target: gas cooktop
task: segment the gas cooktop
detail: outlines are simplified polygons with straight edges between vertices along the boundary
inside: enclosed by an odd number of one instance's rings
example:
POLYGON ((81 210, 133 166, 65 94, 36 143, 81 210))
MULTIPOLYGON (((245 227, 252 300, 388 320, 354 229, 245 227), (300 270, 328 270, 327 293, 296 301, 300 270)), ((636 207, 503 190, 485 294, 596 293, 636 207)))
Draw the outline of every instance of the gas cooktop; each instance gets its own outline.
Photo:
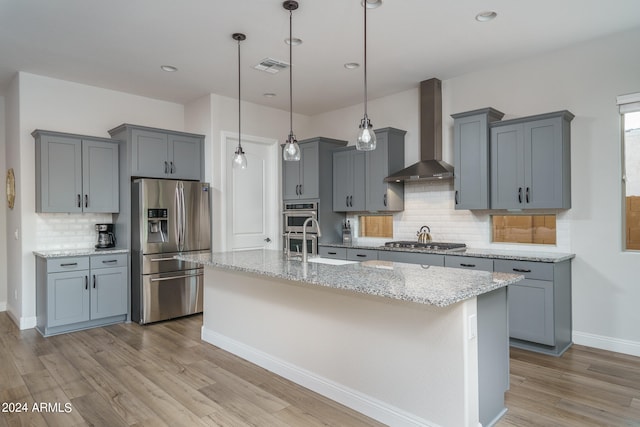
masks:
POLYGON ((421 243, 414 241, 392 241, 385 243, 385 247, 420 249, 445 250, 445 251, 462 250, 466 249, 466 245, 462 243, 431 242, 427 243, 421 243))

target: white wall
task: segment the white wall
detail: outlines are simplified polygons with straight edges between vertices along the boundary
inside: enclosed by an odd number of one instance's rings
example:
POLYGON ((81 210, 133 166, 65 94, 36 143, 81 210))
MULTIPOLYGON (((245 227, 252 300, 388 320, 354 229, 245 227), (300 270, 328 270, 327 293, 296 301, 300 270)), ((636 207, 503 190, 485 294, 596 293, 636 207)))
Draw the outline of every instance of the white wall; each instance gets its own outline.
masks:
POLYGON ((35 145, 31 133, 35 128, 105 137, 109 137, 108 130, 124 122, 176 130, 184 130, 184 106, 177 104, 20 72, 12 85, 7 101, 8 118, 7 151, 7 165, 16 168, 17 191, 16 208, 8 217, 8 228, 10 236, 16 228, 20 234, 20 241, 8 240, 8 259, 9 295, 15 290, 19 294, 16 300, 9 299, 8 309, 21 328, 33 327, 35 323, 35 266, 33 250, 46 249, 53 228, 65 228, 65 221, 69 229, 77 228, 79 222, 84 224, 80 229, 84 234, 79 238, 91 242, 93 232, 88 224, 105 221, 104 215, 39 215, 35 213, 35 145))
MULTIPOLYGON (((567 109, 577 116, 572 123, 572 209, 558 214, 559 244, 548 249, 573 252, 573 316, 574 342, 633 354, 640 355, 640 322, 638 274, 639 253, 622 252, 620 159, 621 131, 615 96, 640 91, 640 58, 636 53, 640 30, 634 30, 530 59, 468 74, 443 82, 444 160, 451 162, 453 158, 451 114, 491 106, 505 113, 505 119, 567 109)), ((369 104, 369 114, 375 127, 394 126, 408 131, 406 163, 411 164, 418 159, 417 89, 373 101, 369 104)), ((471 224, 481 230, 470 234, 476 244, 497 247, 489 242, 488 212, 470 213, 460 214, 452 209, 438 209, 438 218, 431 218, 425 206, 421 206, 422 219, 446 229, 463 215, 462 223, 471 224)), ((333 129, 333 137, 340 138, 354 134, 361 112, 361 105, 312 117, 312 129, 333 129)), ((420 200, 432 198, 431 189, 410 184, 408 188, 408 204, 404 213, 395 215, 394 222, 397 235, 410 232, 402 227, 407 216, 420 217, 410 202, 418 193, 424 192, 420 200)), ((442 184, 433 184, 446 204, 453 208, 453 190, 442 189, 442 184)), ((433 231, 437 236, 441 228, 436 226, 433 231)))
MULTIPOLYGON (((237 134, 238 124, 237 99, 211 94, 189 103, 185 108, 185 125, 188 131, 205 134, 207 142, 205 154, 207 160, 206 177, 212 188, 212 232, 213 236, 212 249, 217 252, 222 249, 222 231, 223 225, 225 192, 223 174, 224 169, 231 164, 232 153, 226 153, 223 158, 222 133, 237 134)), ((289 131, 289 112, 266 107, 255 104, 242 102, 242 132, 243 138, 250 136, 278 140, 280 144, 285 141, 289 131)), ((309 133, 309 117, 294 113, 294 131, 299 140, 316 136, 328 136, 309 133)), ((280 200, 280 183, 278 183, 278 200, 280 200)), ((280 172, 281 160, 278 166, 280 172)))
MULTIPOLYGON (((2 196, 0 212, 0 311, 5 311, 7 304, 7 253, 6 255, 7 225, 6 217, 8 209, 6 202, 6 192, 2 192, 2 196)), ((5 174, 8 169, 6 165, 6 149, 5 151, 6 139, 5 112, 5 100, 4 96, 0 96, 0 174, 5 174)))

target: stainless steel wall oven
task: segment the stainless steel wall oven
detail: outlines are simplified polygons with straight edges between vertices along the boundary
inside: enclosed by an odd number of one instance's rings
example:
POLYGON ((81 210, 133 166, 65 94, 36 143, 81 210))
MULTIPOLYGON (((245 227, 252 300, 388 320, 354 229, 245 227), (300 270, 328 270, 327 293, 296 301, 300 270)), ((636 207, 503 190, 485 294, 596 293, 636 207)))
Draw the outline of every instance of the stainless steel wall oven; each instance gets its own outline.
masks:
POLYGON ((292 253, 298 252, 302 253, 303 249, 303 245, 307 244, 307 253, 314 256, 318 251, 317 246, 318 244, 317 227, 316 223, 311 221, 307 224, 306 231, 306 243, 303 239, 303 223, 310 217, 318 220, 318 202, 285 202, 283 206, 283 231, 284 247, 285 253, 289 248, 292 253))

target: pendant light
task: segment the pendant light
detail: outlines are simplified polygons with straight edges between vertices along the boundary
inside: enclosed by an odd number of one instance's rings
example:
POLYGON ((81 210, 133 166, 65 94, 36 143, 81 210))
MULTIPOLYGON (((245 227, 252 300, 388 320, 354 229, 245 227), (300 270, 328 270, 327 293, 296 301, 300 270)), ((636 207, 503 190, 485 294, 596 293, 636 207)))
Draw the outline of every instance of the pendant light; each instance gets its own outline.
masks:
POLYGON ((364 14, 364 116, 361 120, 356 145, 356 150, 369 151, 376 149, 376 137, 367 114, 367 8, 375 7, 372 3, 370 7, 368 0, 364 0, 362 3, 364 14))
POLYGON ((238 145, 234 155, 232 164, 233 168, 238 169, 247 169, 247 160, 244 152, 241 145, 241 82, 240 78, 241 76, 240 47, 240 42, 246 39, 245 34, 239 33, 233 33, 232 38, 238 42, 238 145))
POLYGON ((283 159, 286 161, 299 161, 301 157, 300 152, 300 148, 293 132, 293 127, 292 86, 292 49, 293 45, 292 30, 292 11, 298 9, 298 2, 293 0, 288 0, 283 2, 283 7, 290 12, 289 27, 289 71, 290 107, 290 129, 288 137, 283 150, 283 159))

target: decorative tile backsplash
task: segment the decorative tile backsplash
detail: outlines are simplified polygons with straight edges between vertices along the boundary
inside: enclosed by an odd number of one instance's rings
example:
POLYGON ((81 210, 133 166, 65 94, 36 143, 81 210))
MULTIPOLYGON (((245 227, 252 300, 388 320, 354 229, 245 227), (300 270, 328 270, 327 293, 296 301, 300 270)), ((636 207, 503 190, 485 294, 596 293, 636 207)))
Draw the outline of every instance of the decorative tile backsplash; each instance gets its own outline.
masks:
MULTIPOLYGON (((556 221, 557 242, 555 246, 551 245, 532 245, 491 243, 491 211, 454 210, 454 193, 452 180, 436 180, 438 181, 405 182, 405 211, 394 214, 394 235, 393 240, 416 240, 418 230, 424 225, 429 225, 433 241, 464 243, 469 247, 484 248, 546 251, 553 252, 570 252, 569 225, 568 215, 566 211, 558 211, 556 221)), ((357 238, 358 244, 378 246, 392 239, 362 238, 357 238)), ((354 236, 358 236, 358 220, 357 215, 347 215, 354 226, 352 231, 354 236)))
POLYGON ((113 223, 112 214, 92 214, 42 213, 37 215, 37 245, 36 250, 75 249, 91 248, 97 243, 97 235, 95 229, 95 224, 100 223, 113 223))

